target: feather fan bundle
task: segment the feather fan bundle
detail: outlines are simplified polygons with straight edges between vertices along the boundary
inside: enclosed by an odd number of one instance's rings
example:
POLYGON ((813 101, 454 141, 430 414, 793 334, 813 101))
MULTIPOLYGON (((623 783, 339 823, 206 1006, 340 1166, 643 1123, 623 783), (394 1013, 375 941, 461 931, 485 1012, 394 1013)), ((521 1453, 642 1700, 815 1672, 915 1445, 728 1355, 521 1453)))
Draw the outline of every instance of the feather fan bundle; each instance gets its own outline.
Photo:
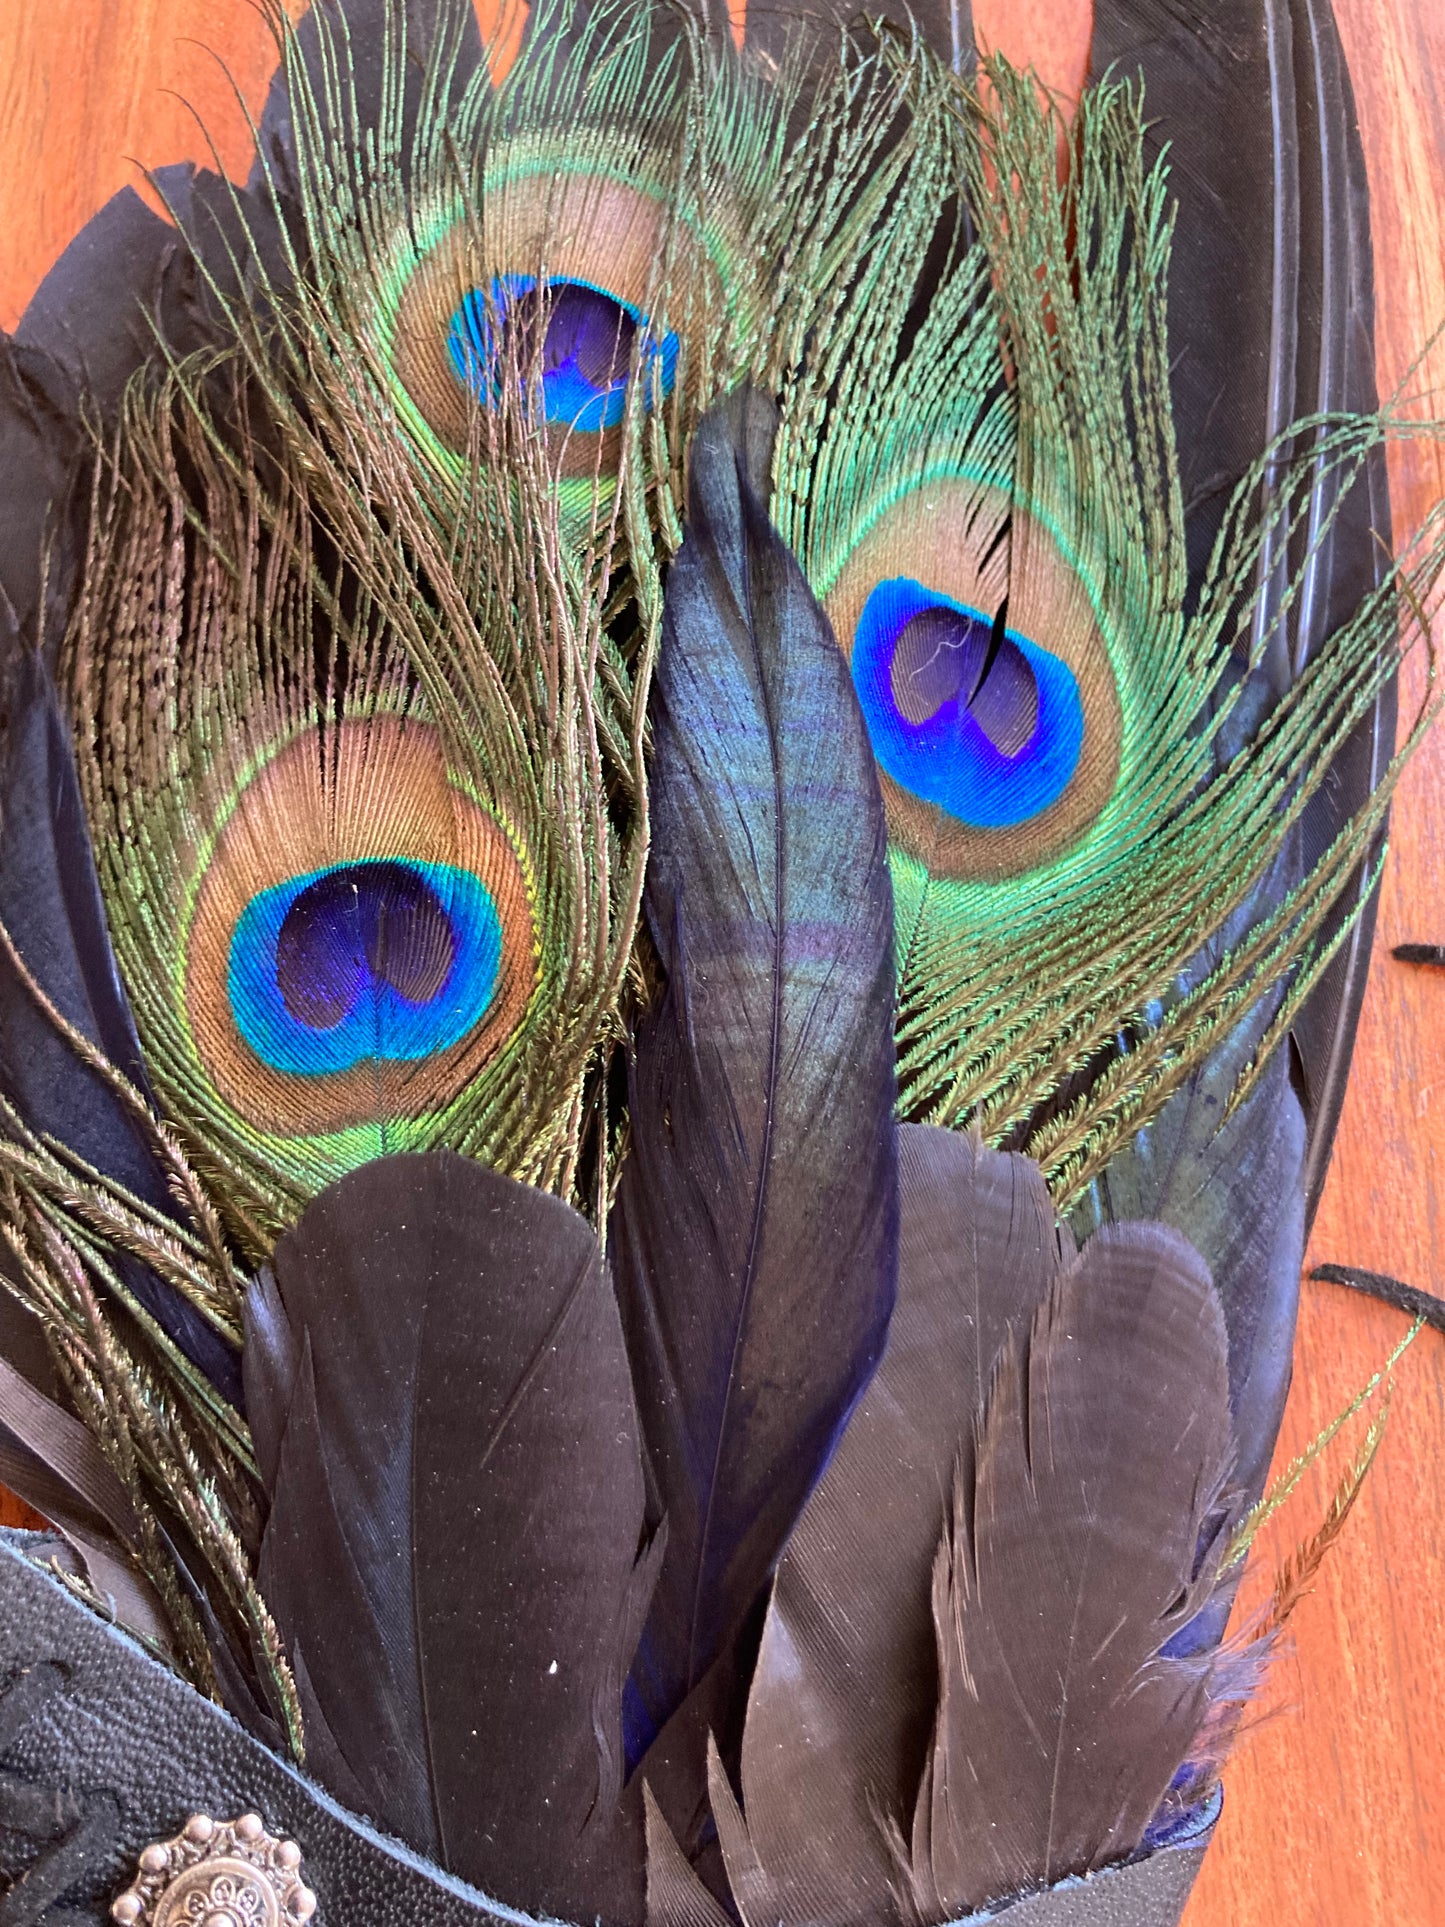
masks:
MULTIPOLYGON (((48 549, 31 504, 0 559, 0 1473, 44 1504, 113 1613, 343 1804, 512 1911, 637 1927, 921 1927, 1021 1906, 1019 1918, 1068 1924, 1081 1877, 1123 1882, 1209 1833, 1221 1755, 1263 1654, 1223 1644, 1240 1522, 1258 1494, 1280 1422, 1304 1225, 1330 1139, 1396 762, 1387 753, 1401 609, 1429 621, 1445 564, 1438 519, 1403 562, 1376 568, 1369 492, 1400 419, 1375 413, 1367 342, 1332 343, 1330 304, 1368 291, 1349 92, 1324 10, 1308 13, 1317 174, 1273 177, 1284 232, 1307 175, 1329 221, 1249 322, 1294 346, 1245 447, 1215 406, 1227 299, 1194 277, 1223 230, 1176 232, 1168 160, 1147 159, 1156 54, 1135 65, 1133 0, 1101 0, 1101 38, 1130 57, 1084 97, 1060 180, 1057 118, 1004 62, 976 81, 966 9, 835 32, 828 14, 751 9, 742 46, 709 9, 542 0, 509 72, 495 80, 463 0, 322 0, 294 29, 278 9, 283 68, 245 188, 185 170, 161 179, 179 234, 134 241, 134 208, 100 218, 146 296, 154 341, 126 308, 87 389, 31 340, 0 344, 0 490, 50 502, 48 549)), ((1220 32, 1256 127, 1287 99, 1265 12, 1241 0, 1220 32)), ((1187 129, 1182 222, 1210 223, 1200 129, 1187 129)), ((1170 42, 1165 121, 1189 110, 1170 42)), ((33 311, 77 300, 73 262, 33 311)))
POLYGON ((1104 1231, 1077 1256, 1057 1244, 1036 1166, 927 1127, 904 1126, 900 1300, 886 1356, 779 1566, 751 1690, 740 1767, 746 1820, 714 1753, 710 1785, 729 1879, 744 1921, 954 1920, 991 1900, 1097 1866, 1137 1848, 1197 1739, 1211 1690, 1209 1664, 1167 1657, 1164 1648, 1215 1584, 1230 1515, 1220 1504, 1231 1455, 1223 1323, 1206 1269, 1178 1234, 1146 1224, 1104 1231))

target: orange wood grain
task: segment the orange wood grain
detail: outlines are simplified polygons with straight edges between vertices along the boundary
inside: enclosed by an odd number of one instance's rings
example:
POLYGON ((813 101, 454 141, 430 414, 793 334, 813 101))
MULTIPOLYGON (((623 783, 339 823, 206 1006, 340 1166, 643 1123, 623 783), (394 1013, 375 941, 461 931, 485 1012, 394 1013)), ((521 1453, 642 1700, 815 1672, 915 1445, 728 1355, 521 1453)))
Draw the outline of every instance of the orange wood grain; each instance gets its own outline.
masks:
POLYGON ((276 61, 274 42, 259 7, 237 0, 5 0, 0 6, 0 123, 5 175, 0 190, 0 325, 12 329, 27 298, 68 240, 113 193, 126 184, 145 189, 139 166, 152 168, 191 158, 210 162, 204 126, 227 173, 243 177, 250 163, 251 139, 242 99, 258 114, 276 61))
POLYGON ((0 1527, 34 1530, 42 1528, 46 1523, 42 1518, 13 1494, 0 1487, 0 1527))
MULTIPOLYGON (((243 180, 252 158, 251 120, 259 116, 277 60, 275 39, 259 0, 0 0, 0 148, 6 171, 0 186, 0 328, 13 330, 27 299, 69 240, 113 193, 129 184, 162 212, 144 172, 190 158, 243 180)), ((480 26, 493 45, 493 68, 500 79, 515 57, 527 15, 525 0, 475 0, 480 26)), ((304 13, 308 0, 282 0, 293 19, 304 13)))
POLYGON ((1076 103, 1088 72, 1092 12, 1091 0, 973 0, 974 38, 982 55, 1000 53, 1017 67, 1033 68, 1043 86, 1065 104, 1076 103))
MULTIPOLYGON (((1399 1368, 1387 1439, 1344 1538, 1294 1622, 1296 1651, 1277 1666, 1260 1721, 1230 1768, 1224 1820, 1188 1914, 1188 1927, 1434 1927, 1445 1921, 1445 1740, 1445 1343, 1425 1333, 1399 1368)), ((246 119, 204 43, 223 59, 252 109, 262 101, 272 56, 266 29, 250 0, 0 0, 0 324, 11 326, 50 262, 85 219, 142 164, 208 157, 190 108, 198 110, 231 173, 247 167, 246 119)), ((1445 727, 1420 753, 1401 786, 1381 908, 1380 935, 1341 1132, 1311 1256, 1365 1264, 1445 1291, 1445 973, 1412 970, 1388 958, 1389 945, 1407 938, 1445 939, 1445 727)), ((1382 387, 1398 380, 1445 311, 1445 12, 1443 0, 1336 0, 1360 103, 1374 203, 1382 387)), ((1402 1318, 1336 1288, 1306 1285, 1292 1397, 1278 1462, 1299 1451, 1372 1373, 1405 1327, 1402 1318)), ((975 0, 982 40, 1028 61, 1065 97, 1077 94, 1087 46, 1088 0, 975 0)), ((1397 535, 1406 535, 1445 488, 1445 458, 1421 447, 1397 451, 1390 464, 1397 535)), ((1336 1471, 1310 1473, 1287 1517, 1270 1529, 1254 1584, 1323 1514, 1336 1471)), ((484 20, 495 19, 500 0, 478 0, 484 20)), ((1445 353, 1428 371, 1445 388, 1445 353)))

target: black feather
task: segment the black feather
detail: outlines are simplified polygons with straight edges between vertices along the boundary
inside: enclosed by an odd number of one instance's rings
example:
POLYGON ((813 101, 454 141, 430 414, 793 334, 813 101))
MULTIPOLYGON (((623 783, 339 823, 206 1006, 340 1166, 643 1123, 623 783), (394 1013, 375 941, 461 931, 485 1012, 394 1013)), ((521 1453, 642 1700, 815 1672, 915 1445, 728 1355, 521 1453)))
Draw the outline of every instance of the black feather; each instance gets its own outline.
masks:
POLYGON ((75 376, 50 354, 0 335, 0 524, 6 535, 0 546, 0 630, 17 638, 9 647, 46 647, 52 656, 65 627, 81 546, 77 478, 82 464, 83 434, 75 376))
POLYGON ((650 1791, 645 1796, 645 1821, 647 1864, 646 1927, 730 1927, 732 1916, 703 1884, 677 1842, 650 1791))
MULTIPOLYGON (((1220 1123, 1238 1073, 1248 1063, 1272 1012, 1267 1005, 1253 1013, 1103 1177, 1097 1190, 1110 1221, 1125 1222, 1152 1214, 1185 1231, 1210 1260, 1230 1337, 1230 1384, 1236 1443, 1235 1477, 1253 1499, 1263 1490, 1288 1394, 1306 1228, 1304 1188, 1300 1178, 1306 1154, 1307 1128, 1290 1078, 1287 1052, 1277 1053, 1242 1106, 1222 1129, 1220 1123)), ((1223 1634, 1222 1616, 1209 1636, 1223 1634)))
POLYGON ((127 187, 112 197, 67 246, 32 296, 12 339, 0 334, 0 614, 8 613, 24 645, 42 650, 52 667, 66 626, 82 548, 92 449, 85 418, 111 423, 127 383, 155 354, 159 337, 178 356, 193 352, 205 342, 194 310, 194 265, 178 232, 127 187))
POLYGON ((158 332, 179 353, 199 345, 175 324, 186 308, 192 270, 184 241, 175 228, 146 205, 132 188, 113 195, 68 245, 35 292, 18 325, 15 340, 23 346, 43 350, 71 371, 78 392, 105 420, 112 417, 129 379, 155 356, 158 332))
MULTIPOLYGON (((1368 183, 1352 86, 1330 0, 1307 0, 1295 27, 1302 109, 1302 189, 1318 206, 1320 269, 1317 281, 1306 261, 1303 285, 1318 288, 1319 328, 1301 331, 1316 353, 1302 368, 1301 410, 1372 412, 1378 404, 1374 347, 1374 288, 1368 183)), ((1305 1184, 1307 1227, 1320 1201, 1344 1094, 1373 943, 1378 897, 1372 885, 1374 859, 1384 849, 1384 826, 1326 930, 1332 933, 1349 913, 1364 904, 1337 957, 1292 1028, 1309 1131, 1305 1184)), ((1385 450, 1378 447, 1340 503, 1339 519, 1320 546, 1295 631, 1296 666, 1351 614, 1388 568, 1393 544, 1385 450)), ((1398 687, 1392 680, 1347 744, 1303 819, 1304 863, 1313 863, 1385 774, 1395 743, 1398 687)), ((1340 490, 1316 489, 1317 513, 1326 512, 1340 490)))
MULTIPOLYGON (((1178 204, 1170 277, 1171 390, 1185 504, 1191 591, 1197 589, 1231 495, 1266 445, 1295 419, 1322 410, 1371 411, 1375 405, 1367 197, 1353 104, 1328 0, 1230 0, 1206 9, 1159 0, 1097 0, 1092 69, 1143 75, 1151 148, 1169 147, 1170 189, 1178 204)), ((1208 1259, 1226 1311, 1241 1485, 1255 1495, 1262 1489, 1288 1389, 1304 1240, 1329 1158, 1367 967, 1374 913, 1372 898, 1294 1027, 1293 1049, 1275 1057, 1246 1105, 1223 1124, 1228 1095, 1278 1005, 1279 993, 1252 1015, 1107 1171, 1078 1225, 1159 1216, 1189 1236, 1208 1259)), ((1221 763, 1236 753, 1329 633, 1352 613, 1389 558, 1382 455, 1354 476, 1316 476, 1303 540, 1317 543, 1301 595, 1217 747, 1221 763)), ((1303 876, 1382 776, 1394 737, 1395 697, 1392 683, 1336 763, 1280 862, 1191 967, 1194 981, 1303 876)), ((1266 593, 1256 621, 1271 621, 1297 553, 1266 563, 1266 593)), ((1361 905, 1371 867, 1367 862, 1330 927, 1361 905)), ((1283 452, 1307 458, 1307 441, 1283 452)))
MULTIPOLYGON (((35 292, 12 338, 0 337, 0 715, 0 918, 47 996, 143 1092, 147 1084, 131 1017, 115 973, 66 726, 49 675, 69 620, 88 504, 91 424, 111 422, 127 384, 164 343, 176 355, 189 354, 209 339, 197 304, 194 260, 178 232, 127 188, 111 198, 67 247, 35 292)), ((59 1036, 10 966, 0 957, 0 1087, 31 1129, 55 1133, 75 1152, 149 1204, 173 1214, 176 1207, 142 1128, 59 1036)), ((137 1300, 232 1403, 240 1401, 240 1370, 234 1350, 190 1306, 135 1259, 120 1253, 115 1268, 137 1300)), ((3 1294, 0 1351, 43 1387, 53 1383, 32 1319, 17 1320, 3 1294)))
POLYGON ((323 1191, 274 1253, 275 1290, 252 1293, 245 1366, 256 1403, 257 1452, 272 1502, 257 1576, 295 1666, 314 1769, 337 1793, 458 1875, 513 1904, 577 1919, 633 1920, 642 1912, 642 1834, 619 1818, 621 1684, 654 1575, 655 1548, 643 1547, 643 1484, 636 1421, 619 1323, 594 1233, 567 1205, 450 1153, 383 1158, 323 1191))
POLYGON ((247 1413, 259 1475, 266 1492, 275 1491, 279 1470, 279 1456, 299 1367, 298 1338, 282 1302, 273 1270, 267 1264, 258 1271, 248 1290, 245 1307, 245 1337, 243 1363, 247 1413))
MULTIPOLYGON (((149 1089, 132 1017, 118 977, 99 891, 70 740, 45 661, 10 632, 0 651, 0 922, 29 974, 66 1021, 86 1036, 143 1095, 149 1089)), ((52 1135, 79 1157, 161 1212, 177 1209, 144 1125, 98 1073, 85 1063, 38 1002, 5 948, 0 945, 0 1090, 31 1130, 52 1135)), ((240 1368, 236 1352, 189 1303, 136 1259, 118 1252, 114 1264, 127 1289, 232 1403, 240 1399, 240 1368)))
POLYGON ((639 1025, 629 1084, 631 1146, 612 1222, 614 1265, 645 1440, 669 1526, 669 1545, 633 1679, 628 1750, 634 1759, 737 1636, 881 1351, 895 1288, 897 1219, 892 1028, 892 910, 881 800, 851 680, 824 616, 758 502, 773 420, 767 405, 747 396, 707 417, 692 446, 688 532, 669 576, 654 721, 653 840, 646 894, 647 923, 667 977, 666 997, 639 1025))
MULTIPOLYGON (((1143 73, 1152 148, 1168 147, 1171 191, 1178 204, 1170 283, 1171 390, 1185 504, 1191 584, 1199 584, 1230 495, 1263 449, 1296 419, 1327 411, 1371 414, 1377 405, 1373 337, 1374 304, 1368 190, 1354 100, 1330 0, 1229 0, 1203 7, 1162 0, 1096 0, 1092 67, 1143 73)), ((1303 540, 1318 541, 1303 595, 1276 640, 1268 670, 1278 695, 1381 578, 1390 557, 1390 518, 1383 450, 1375 450, 1357 478, 1319 475, 1303 540)), ((1319 1199, 1348 1069, 1375 921, 1373 899, 1295 1028, 1301 1100, 1310 1129, 1304 1185, 1310 1216, 1319 1199)), ((1306 813, 1299 869, 1307 869, 1382 777, 1395 739, 1396 691, 1390 683, 1306 813)), ((1366 863, 1335 920, 1361 901, 1372 864, 1366 863)), ((1307 457, 1307 440, 1285 452, 1307 457)), ((1278 605, 1268 597, 1261 621, 1278 605)))

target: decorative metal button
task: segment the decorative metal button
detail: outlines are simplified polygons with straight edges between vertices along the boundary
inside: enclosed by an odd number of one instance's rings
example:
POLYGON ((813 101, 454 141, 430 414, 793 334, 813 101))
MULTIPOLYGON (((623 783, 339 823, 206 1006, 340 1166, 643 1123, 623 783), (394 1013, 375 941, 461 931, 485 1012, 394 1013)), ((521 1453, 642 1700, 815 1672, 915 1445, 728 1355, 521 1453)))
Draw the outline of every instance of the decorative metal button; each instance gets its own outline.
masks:
POLYGON ((148 1846, 140 1856, 136 1880, 111 1906, 112 1919, 122 1927, 296 1927, 314 1917, 317 1897, 300 1879, 300 1849, 293 1841, 268 1835, 259 1816, 250 1812, 231 1822, 217 1822, 206 1815, 193 1815, 176 1838, 148 1846))

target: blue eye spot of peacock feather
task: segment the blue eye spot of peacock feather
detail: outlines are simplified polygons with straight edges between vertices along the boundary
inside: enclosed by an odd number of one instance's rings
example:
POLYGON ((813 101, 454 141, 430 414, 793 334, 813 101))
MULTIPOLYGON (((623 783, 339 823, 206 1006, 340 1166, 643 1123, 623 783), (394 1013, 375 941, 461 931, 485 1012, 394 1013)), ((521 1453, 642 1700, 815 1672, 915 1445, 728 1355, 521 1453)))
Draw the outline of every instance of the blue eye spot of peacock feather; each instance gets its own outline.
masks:
POLYGON ((366 1060, 417 1061, 459 1042, 485 1015, 496 991, 503 931, 491 893, 469 870, 417 860, 372 859, 301 874, 256 894, 238 919, 230 946, 228 997, 238 1030, 258 1057, 277 1070, 300 1075, 333 1075, 366 1060))
POLYGON ((499 366, 505 357, 525 372, 535 364, 537 326, 545 319, 541 356, 544 419, 583 432, 615 426, 622 418, 639 332, 642 336, 640 367, 648 396, 658 378, 662 395, 670 394, 676 371, 679 338, 670 331, 657 341, 649 333, 643 311, 588 282, 556 277, 543 284, 533 278, 509 275, 493 278, 488 295, 469 290, 454 313, 448 330, 448 347, 455 375, 491 407, 500 395, 499 366))
POLYGON ((1083 711, 1077 679, 1062 659, 1006 627, 1003 610, 994 619, 903 576, 879 583, 868 597, 856 626, 852 659, 853 676, 878 763, 898 786, 974 828, 1010 827, 1038 815, 1062 795, 1077 768, 1083 743, 1083 711))

